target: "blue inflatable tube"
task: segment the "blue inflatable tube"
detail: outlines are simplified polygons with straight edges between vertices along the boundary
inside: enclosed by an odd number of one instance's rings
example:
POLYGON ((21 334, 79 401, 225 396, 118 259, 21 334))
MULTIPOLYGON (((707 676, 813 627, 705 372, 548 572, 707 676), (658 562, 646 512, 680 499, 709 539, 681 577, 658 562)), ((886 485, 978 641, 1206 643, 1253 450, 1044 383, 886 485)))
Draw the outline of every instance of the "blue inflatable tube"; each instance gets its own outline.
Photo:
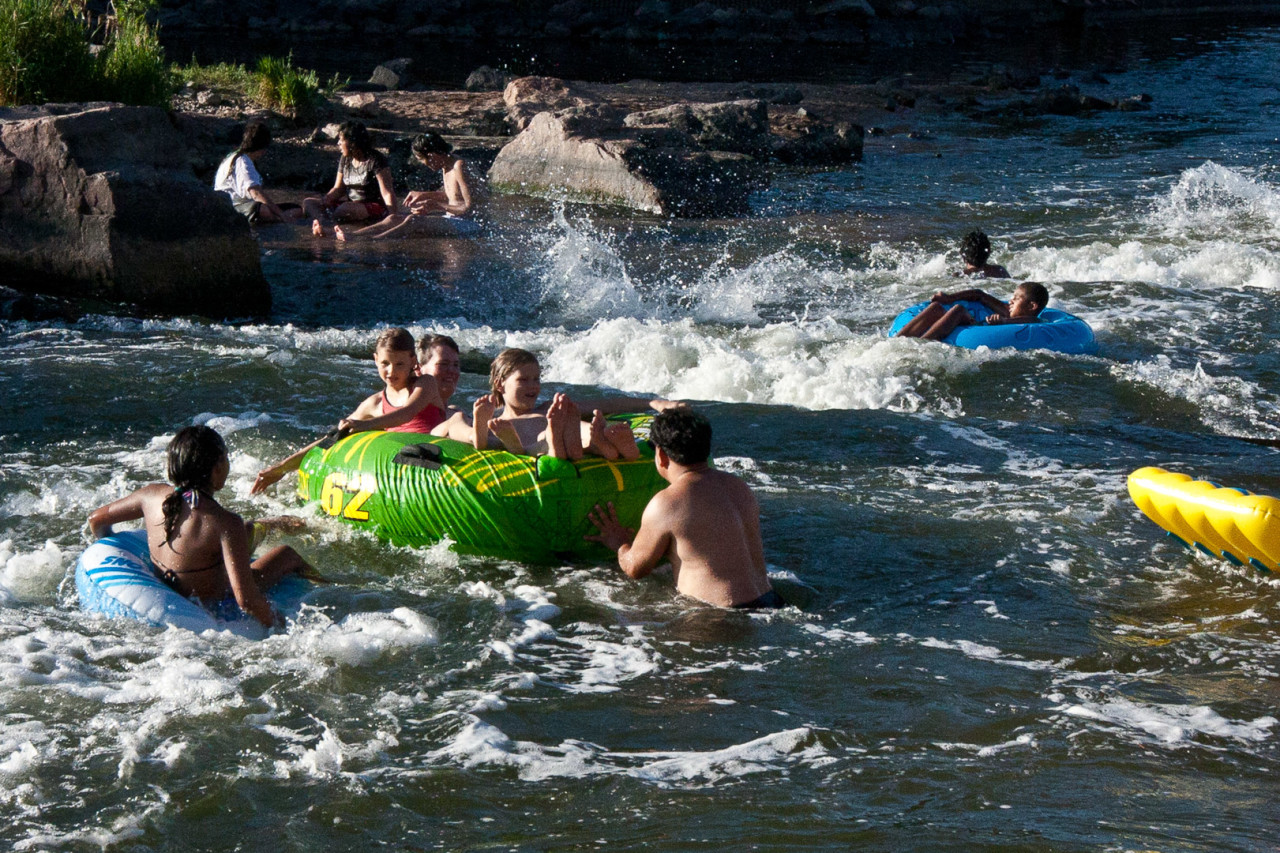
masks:
MULTIPOLYGON (((1044 349, 1069 354, 1092 354, 1098 349, 1092 328, 1083 320, 1071 314, 1052 308, 1042 309, 1039 322, 985 325, 985 320, 992 312, 979 302, 964 300, 952 304, 964 305, 978 322, 973 325, 959 327, 944 339, 945 343, 973 350, 985 346, 993 349, 1011 347, 1019 350, 1044 349)), ((931 303, 926 301, 910 307, 897 316, 887 333, 892 338, 912 319, 931 303)))
MULTIPOLYGON (((86 612, 134 619, 158 626, 174 626, 199 633, 208 630, 228 630, 244 636, 260 638, 268 632, 257 620, 242 611, 231 601, 215 609, 207 608, 194 600, 185 598, 161 581, 156 574, 151 561, 145 531, 138 530, 117 533, 95 542, 85 550, 77 561, 75 579, 81 609, 86 612)), ((282 613, 295 613, 312 584, 299 576, 283 579, 267 593, 267 599, 282 613)))

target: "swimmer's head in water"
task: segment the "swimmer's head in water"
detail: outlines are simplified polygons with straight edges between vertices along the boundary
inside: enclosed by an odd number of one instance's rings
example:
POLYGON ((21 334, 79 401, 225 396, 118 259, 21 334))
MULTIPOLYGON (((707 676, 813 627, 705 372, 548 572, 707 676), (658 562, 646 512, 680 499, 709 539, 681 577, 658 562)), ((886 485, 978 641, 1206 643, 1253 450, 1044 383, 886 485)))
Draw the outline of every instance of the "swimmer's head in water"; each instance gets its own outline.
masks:
POLYGON ((650 430, 650 443, 665 451, 672 461, 682 465, 694 465, 706 462, 710 455, 712 432, 711 424, 706 417, 690 409, 681 407, 663 411, 654 417, 650 430))
POLYGON ((358 159, 365 159, 373 150, 373 144, 371 135, 365 125, 359 121, 349 120, 340 125, 338 131, 338 140, 345 140, 351 150, 351 154, 358 159))
POLYGON ((227 451, 223 439, 216 431, 206 426, 191 426, 180 429, 169 444, 167 450, 167 470, 168 478, 175 488, 173 493, 165 499, 162 505, 166 541, 171 541, 185 493, 189 492, 210 494, 216 490, 214 481, 218 467, 227 461, 227 451))
POLYGON ((516 348, 508 348, 499 353, 492 363, 490 373, 490 383, 491 391, 498 396, 499 402, 505 402, 504 398, 503 387, 509 377, 522 367, 530 365, 539 366, 538 360, 535 354, 527 350, 516 348))
POLYGON ((245 127, 238 151, 246 154, 267 149, 273 140, 269 127, 261 121, 251 121, 245 127))
POLYGON ((413 154, 425 161, 428 156, 435 154, 448 154, 452 151, 452 147, 438 132, 430 131, 418 135, 414 138, 411 148, 413 154))
POLYGON ((988 237, 982 231, 976 230, 969 233, 963 238, 960 251, 962 259, 969 267, 980 267, 985 264, 991 252, 991 247, 988 237))

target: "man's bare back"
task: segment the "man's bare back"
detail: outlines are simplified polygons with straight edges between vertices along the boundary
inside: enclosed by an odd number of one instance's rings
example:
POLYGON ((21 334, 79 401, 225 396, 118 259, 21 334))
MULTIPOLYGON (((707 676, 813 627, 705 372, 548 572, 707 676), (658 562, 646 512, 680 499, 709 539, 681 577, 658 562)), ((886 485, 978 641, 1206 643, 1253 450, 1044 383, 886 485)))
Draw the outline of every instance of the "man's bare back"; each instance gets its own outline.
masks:
POLYGON ((766 573, 760 530, 758 505, 748 486, 736 476, 709 468, 687 471, 650 502, 643 516, 641 532, 664 535, 667 541, 666 557, 671 563, 677 589, 682 593, 719 606, 731 606, 751 602, 772 589, 766 573))
POLYGON ((670 561, 678 591, 713 605, 728 607, 776 607, 784 604, 773 591, 765 569, 758 503, 746 483, 736 476, 708 467, 711 427, 704 417, 683 408, 660 412, 651 426, 651 442, 655 444, 655 465, 659 474, 671 485, 651 499, 643 514, 638 532, 621 526, 612 504, 595 507, 588 516, 600 533, 586 538, 600 542, 616 552, 620 568, 632 579, 648 576, 662 561, 670 561))

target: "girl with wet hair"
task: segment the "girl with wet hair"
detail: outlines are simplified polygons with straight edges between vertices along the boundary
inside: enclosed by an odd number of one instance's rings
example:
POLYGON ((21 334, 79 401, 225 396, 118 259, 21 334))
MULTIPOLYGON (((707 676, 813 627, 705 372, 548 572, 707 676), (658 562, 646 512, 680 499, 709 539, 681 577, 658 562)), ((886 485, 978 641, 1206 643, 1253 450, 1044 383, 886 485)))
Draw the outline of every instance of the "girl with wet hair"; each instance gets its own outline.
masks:
POLYGON ((300 519, 284 517, 265 519, 252 524, 218 504, 214 496, 225 484, 231 467, 222 436, 207 426, 190 426, 179 431, 167 447, 167 469, 170 485, 155 483, 91 512, 88 522, 95 539, 111 535, 113 523, 143 519, 151 561, 158 576, 176 591, 210 606, 218 606, 231 597, 241 609, 269 628, 281 622, 263 593, 289 574, 298 574, 318 581, 323 580, 289 545, 272 548, 255 561, 251 559, 251 539, 254 533, 271 528, 297 530, 303 525, 300 519))
POLYGON ((386 156, 375 148, 369 130, 359 121, 347 121, 339 126, 338 143, 341 154, 334 186, 321 198, 306 198, 302 203, 307 217, 312 218, 312 231, 317 236, 327 236, 331 233, 326 221, 345 222, 376 221, 396 214, 398 208, 394 190, 392 174, 386 156))

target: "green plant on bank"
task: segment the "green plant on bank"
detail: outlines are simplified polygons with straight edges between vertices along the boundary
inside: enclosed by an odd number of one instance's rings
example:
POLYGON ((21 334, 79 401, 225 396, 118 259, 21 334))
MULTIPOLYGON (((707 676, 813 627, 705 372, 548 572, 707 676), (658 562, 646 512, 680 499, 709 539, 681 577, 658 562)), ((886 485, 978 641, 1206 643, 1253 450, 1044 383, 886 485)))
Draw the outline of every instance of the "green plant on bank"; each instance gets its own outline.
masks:
POLYGON ((102 46, 94 57, 89 41, 99 28, 90 26, 90 15, 83 0, 0 0, 0 104, 15 105, 58 101, 114 100, 126 103, 167 106, 175 86, 158 39, 156 28, 146 22, 146 14, 156 0, 114 0, 114 15, 105 17, 102 46))
POLYGON ((165 58, 156 27, 149 25, 145 13, 156 4, 156 0, 114 0, 116 15, 115 28, 99 58, 105 93, 110 99, 132 104, 168 106, 175 88, 175 78, 165 58))
POLYGON ((316 108, 324 98, 346 82, 335 76, 327 84, 321 84, 317 72, 294 67, 291 54, 284 58, 267 56, 259 59, 255 70, 250 71, 244 65, 225 63, 203 66, 193 61, 191 65, 183 67, 175 66, 174 71, 180 80, 202 88, 228 90, 247 98, 262 107, 275 110, 295 120, 304 121, 314 118, 316 108))
POLYGON ((0 0, 0 104, 10 105, 79 100, 89 92, 96 77, 96 63, 89 50, 89 41, 77 11, 69 0, 0 0))

